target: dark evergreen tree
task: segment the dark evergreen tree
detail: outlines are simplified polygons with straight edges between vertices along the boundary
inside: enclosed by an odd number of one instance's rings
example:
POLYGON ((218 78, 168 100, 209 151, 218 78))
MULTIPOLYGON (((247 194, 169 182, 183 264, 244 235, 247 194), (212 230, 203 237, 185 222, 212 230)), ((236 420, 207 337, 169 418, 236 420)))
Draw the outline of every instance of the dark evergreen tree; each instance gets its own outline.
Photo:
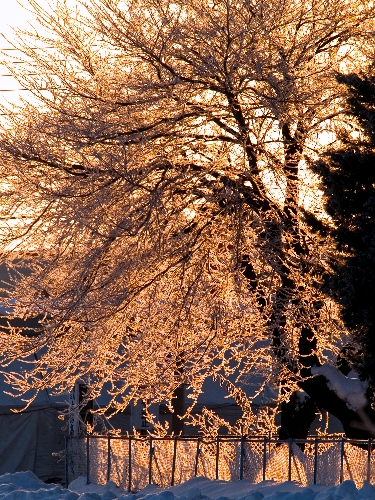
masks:
POLYGON ((369 380, 371 386, 375 388, 375 301, 374 297, 375 281, 375 72, 372 67, 368 75, 341 75, 338 80, 347 87, 349 94, 347 115, 353 131, 343 133, 343 149, 330 152, 325 161, 319 163, 316 168, 321 176, 326 196, 326 210, 334 223, 333 235, 337 248, 337 254, 333 264, 334 274, 325 280, 326 291, 341 304, 343 318, 352 335, 354 345, 344 349, 338 364, 345 375, 351 367, 355 368, 361 378, 369 380))

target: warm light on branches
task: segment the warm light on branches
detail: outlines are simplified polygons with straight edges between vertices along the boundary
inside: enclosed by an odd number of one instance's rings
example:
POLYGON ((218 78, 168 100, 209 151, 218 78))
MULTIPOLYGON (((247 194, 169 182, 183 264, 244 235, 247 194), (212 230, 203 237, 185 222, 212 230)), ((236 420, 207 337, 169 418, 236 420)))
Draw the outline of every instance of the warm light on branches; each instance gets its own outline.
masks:
MULTIPOLYGON (((0 140, 1 180, 7 187, 1 202, 1 256, 12 269, 21 264, 32 272, 18 277, 8 293, 16 317, 41 316, 43 327, 38 336, 26 337, 15 329, 1 334, 0 358, 3 362, 41 352, 29 372, 8 375, 15 391, 53 387, 60 392, 70 389, 79 376, 88 382, 94 397, 108 387, 115 410, 123 410, 132 398, 152 402, 169 401, 178 385, 185 383, 193 405, 208 376, 221 381, 242 408, 247 432, 264 431, 271 425, 266 412, 254 415, 250 401, 267 386, 277 402, 287 399, 302 378, 308 356, 301 353, 301 330, 315 341, 312 355, 322 363, 337 349, 342 331, 334 306, 318 290, 323 274, 329 272, 330 240, 312 233, 306 222, 304 181, 309 182, 308 166, 324 148, 321 138, 339 127, 346 92, 334 76, 345 65, 363 64, 372 46, 374 8, 366 1, 321 0, 315 1, 186 0, 173 2, 148 0, 91 0, 79 14, 57 0, 53 12, 45 12, 35 0, 29 0, 38 20, 52 35, 20 37, 19 46, 30 65, 8 65, 21 85, 33 90, 34 98, 7 114, 0 140), (6 223, 8 215, 27 214, 15 224, 6 223), (247 390, 255 376, 258 386, 247 390), (55 50, 40 50, 46 44, 55 50)), ((318 202, 315 215, 324 218, 318 202)), ((319 196, 311 187, 309 197, 319 196)))

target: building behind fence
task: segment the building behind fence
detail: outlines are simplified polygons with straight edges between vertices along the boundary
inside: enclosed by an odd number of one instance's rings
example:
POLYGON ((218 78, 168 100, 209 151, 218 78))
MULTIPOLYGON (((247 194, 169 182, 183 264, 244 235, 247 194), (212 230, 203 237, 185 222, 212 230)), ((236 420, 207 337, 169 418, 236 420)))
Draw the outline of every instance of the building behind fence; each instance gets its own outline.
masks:
POLYGON ((162 487, 177 485, 195 476, 232 481, 243 479, 256 483, 266 480, 283 481, 290 480, 299 482, 303 486, 318 484, 329 486, 336 485, 347 479, 353 480, 359 488, 364 481, 375 482, 375 442, 344 439, 316 439, 283 441, 266 438, 242 438, 224 436, 213 439, 186 437, 170 438, 91 436, 80 438, 68 437, 66 443, 66 480, 67 484, 79 476, 86 476, 88 482, 103 484, 110 480, 127 491, 137 491, 152 483, 162 487))

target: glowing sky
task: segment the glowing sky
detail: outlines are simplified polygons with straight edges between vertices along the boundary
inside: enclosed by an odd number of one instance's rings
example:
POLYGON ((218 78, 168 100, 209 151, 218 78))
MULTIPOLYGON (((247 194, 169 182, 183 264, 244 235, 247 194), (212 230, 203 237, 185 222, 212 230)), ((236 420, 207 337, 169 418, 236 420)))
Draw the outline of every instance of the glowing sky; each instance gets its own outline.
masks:
MULTIPOLYGON (((27 29, 29 24, 34 22, 32 15, 26 8, 24 8, 19 4, 27 5, 27 1, 20 0, 20 4, 17 0, 7 0, 2 6, 0 18, 0 31, 1 35, 0 40, 0 47, 6 54, 10 52, 6 51, 11 47, 10 43, 14 38, 13 28, 27 29)), ((18 92, 4 92, 4 90, 15 89, 19 86, 11 77, 7 76, 8 72, 6 68, 0 65, 0 102, 3 102, 4 99, 12 101, 16 101, 18 92)), ((48 5, 47 0, 40 0, 40 5, 48 5)))
MULTIPOLYGON (((4 54, 17 55, 14 51, 8 51, 11 47, 11 41, 16 39, 12 28, 27 29, 32 25, 37 28, 38 25, 32 14, 28 9, 28 0, 0 0, 1 5, 0 24, 0 48, 2 52, 1 59, 4 59, 4 54)), ((0 104, 5 104, 6 102, 10 104, 17 104, 21 95, 26 97, 25 91, 19 91, 20 85, 9 75, 9 71, 2 65, 0 60, 0 104)), ((55 4, 55 0, 37 0, 40 6, 47 10, 51 10, 51 4, 55 4)), ((73 6, 77 5, 78 0, 68 0, 68 5, 73 6)))
MULTIPOLYGON (((17 0, 7 0, 2 6, 0 20, 0 30, 1 34, 6 36, 6 38, 12 38, 12 30, 10 26, 22 28, 26 28, 28 22, 32 21, 32 15, 25 9, 21 7, 17 0)), ((1 44, 2 48, 9 45, 2 36, 1 44)), ((40 0, 40 5, 47 4, 46 0, 40 0)), ((26 6, 26 2, 21 2, 24 3, 26 6)))
MULTIPOLYGON (((11 46, 10 42, 14 39, 14 34, 12 28, 27 29, 32 25, 37 26, 35 21, 31 12, 27 10, 28 0, 0 0, 1 4, 0 25, 0 48, 5 54, 9 54, 8 50, 11 46)), ((5 67, 0 64, 0 102, 4 102, 4 99, 9 102, 17 102, 19 95, 17 88, 20 86, 8 75, 9 73, 5 67)), ((40 5, 50 11, 50 4, 55 2, 50 0, 37 0, 40 5)), ((77 0, 69 0, 69 4, 76 4, 77 0)))

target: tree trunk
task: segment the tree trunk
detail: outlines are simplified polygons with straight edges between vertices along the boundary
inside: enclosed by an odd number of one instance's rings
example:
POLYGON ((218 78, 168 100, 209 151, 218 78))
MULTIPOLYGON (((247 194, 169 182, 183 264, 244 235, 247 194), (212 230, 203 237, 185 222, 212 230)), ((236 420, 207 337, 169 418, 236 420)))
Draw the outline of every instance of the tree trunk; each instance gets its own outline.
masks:
MULTIPOLYGON (((306 439, 311 425, 315 419, 318 409, 314 400, 307 395, 301 392, 294 392, 289 401, 282 403, 281 410, 281 425, 279 431, 279 439, 287 439, 291 438, 296 439, 306 439)), ((303 451, 304 449, 304 443, 298 444, 303 451)))
POLYGON ((172 409, 173 407, 172 419, 171 432, 175 435, 184 435, 184 420, 178 417, 183 417, 185 413, 185 386, 183 382, 182 384, 177 387, 174 392, 172 400, 172 409))

